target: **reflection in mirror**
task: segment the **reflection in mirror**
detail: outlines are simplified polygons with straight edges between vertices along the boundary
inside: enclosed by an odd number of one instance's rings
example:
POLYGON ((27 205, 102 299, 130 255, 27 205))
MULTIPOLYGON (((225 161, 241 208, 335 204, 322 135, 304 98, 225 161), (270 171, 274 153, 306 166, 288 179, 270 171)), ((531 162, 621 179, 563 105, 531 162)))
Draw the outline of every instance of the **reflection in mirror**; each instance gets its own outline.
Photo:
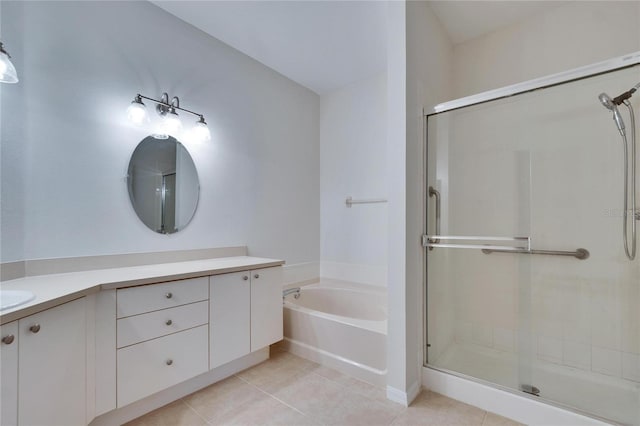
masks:
POLYGON ((153 136, 148 136, 139 143, 131 157, 128 170, 128 189, 131 202, 138 216, 147 227, 156 232, 164 234, 174 233, 184 228, 191 220, 196 210, 199 196, 199 182, 194 162, 185 147, 173 137, 161 139, 153 136))

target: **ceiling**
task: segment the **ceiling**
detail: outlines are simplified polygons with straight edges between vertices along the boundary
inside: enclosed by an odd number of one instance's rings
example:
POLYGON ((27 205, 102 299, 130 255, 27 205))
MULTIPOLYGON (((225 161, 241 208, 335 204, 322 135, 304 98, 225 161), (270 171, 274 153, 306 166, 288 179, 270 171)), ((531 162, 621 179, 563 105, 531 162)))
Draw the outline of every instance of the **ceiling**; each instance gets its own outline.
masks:
POLYGON ((157 1, 152 2, 172 14, 319 94, 323 94, 386 70, 386 2, 378 1, 157 1))
POLYGON ((568 2, 563 1, 462 1, 442 0, 444 1, 429 1, 432 9, 446 29, 453 44, 461 43, 519 22, 538 14, 557 7, 568 2))
MULTIPOLYGON (((386 1, 350 1, 308 0, 286 1, 267 0, 257 1, 151 0, 154 4, 302 85, 321 95, 382 72, 386 70, 386 1)), ((429 2, 454 44, 470 40, 558 6, 567 1, 461 1, 448 0, 429 2)))

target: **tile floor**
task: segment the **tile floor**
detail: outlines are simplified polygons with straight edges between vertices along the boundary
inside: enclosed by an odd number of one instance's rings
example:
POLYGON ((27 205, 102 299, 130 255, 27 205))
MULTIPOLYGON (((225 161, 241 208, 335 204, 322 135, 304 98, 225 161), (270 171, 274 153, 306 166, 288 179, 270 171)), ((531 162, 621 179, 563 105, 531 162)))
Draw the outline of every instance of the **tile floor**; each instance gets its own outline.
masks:
POLYGON ((519 425, 513 421, 426 390, 407 408, 386 399, 384 390, 286 352, 276 347, 272 347, 270 359, 252 368, 246 370, 132 421, 127 426, 153 426, 246 425, 410 425, 459 425, 502 426, 519 425))

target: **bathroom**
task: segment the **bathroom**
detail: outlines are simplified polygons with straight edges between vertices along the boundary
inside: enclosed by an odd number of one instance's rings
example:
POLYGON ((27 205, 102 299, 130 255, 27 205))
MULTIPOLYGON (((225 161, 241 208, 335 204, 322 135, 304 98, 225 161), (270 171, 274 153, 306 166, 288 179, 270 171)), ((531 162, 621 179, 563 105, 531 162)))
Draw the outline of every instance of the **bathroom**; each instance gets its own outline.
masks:
MULTIPOLYGON (((3 290, 50 275, 248 256, 257 260, 245 269, 223 269, 227 274, 277 266, 263 259, 283 260, 279 290, 301 288, 285 298, 282 356, 298 374, 305 368, 327 368, 343 382, 374 385, 377 398, 360 400, 359 405, 380 408, 380 423, 431 424, 429 398, 440 393, 463 411, 478 413, 480 425, 492 413, 526 424, 640 424, 640 320, 638 316, 640 261, 626 258, 622 239, 623 145, 611 113, 598 102, 600 92, 616 97, 640 81, 640 69, 623 61, 604 70, 593 65, 628 56, 635 65, 640 47, 640 1, 476 2, 22 2, 4 1, 0 3, 0 38, 20 78, 17 84, 0 84, 1 192, 0 258, 3 290), (160 121, 153 100, 143 99, 150 121, 135 127, 127 117, 127 108, 138 94, 160 101, 179 97, 180 116, 185 131, 175 136, 187 150, 197 173, 199 196, 179 232, 156 232, 140 220, 127 191, 132 154, 160 121), (588 249, 590 257, 584 260, 558 256, 525 256, 422 245, 422 235, 529 237, 530 248, 557 251, 588 249), (324 285, 342 291, 341 301, 354 297, 350 312, 303 318, 305 294, 324 285), (350 327, 357 328, 376 342, 351 356, 350 327), (518 84, 522 87, 460 106, 447 102, 518 84), (202 116, 210 133, 209 141, 192 141, 187 132, 202 116), (441 231, 436 233, 435 198, 429 186, 442 196, 441 231), (527 86, 525 82, 564 73, 560 81, 527 86), (357 314, 364 296, 382 309, 357 314), (558 376, 576 379, 542 380, 541 363, 558 376), (584 377, 609 392, 600 397, 584 385, 584 377), (318 323, 338 316, 342 331, 318 323), (464 134, 488 135, 479 146, 464 134), (510 146, 510 137, 521 132, 527 137, 510 146), (350 316, 370 318, 368 323, 352 324, 350 316), (524 392, 523 385, 539 388, 539 396, 524 392), (356 356, 378 355, 368 365, 356 356), (576 164, 571 173, 560 170, 562 164, 576 164), (452 148, 461 144, 472 160, 452 148)), ((83 423, 110 424, 127 421, 188 395, 176 385, 119 410, 123 417, 111 417, 101 390, 118 386, 96 372, 83 423)), ((322 423, 357 424, 357 418, 324 416, 331 409, 288 402, 288 407, 322 423)), ((210 364, 209 385, 231 375, 237 386, 254 383, 250 373, 210 364)), ((242 356, 244 369, 264 358, 266 343, 242 356)), ((85 358, 115 371, 116 360, 102 360, 96 346, 85 358)), ((152 272, 161 279, 144 278, 144 284, 198 276, 152 272)), ((102 292, 93 294, 96 317, 101 314, 101 294, 118 291, 102 282, 102 292)), ((0 345, 2 376, 8 375, 9 345, 0 345)), ((54 305, 36 307, 40 293, 22 309, 29 316, 54 305)), ((1 312, 2 327, 21 320, 13 310, 1 312)), ((3 412, 12 398, 3 381, 3 412)), ((207 265, 201 271, 212 278, 221 271, 207 265)), ((194 391, 205 386, 197 378, 187 381, 194 391)), ((618 107, 630 134, 628 109, 618 107)), ((101 330, 98 322, 87 328, 87 338, 101 330)), ((19 425, 22 399, 19 392, 16 412, 19 425)), ((640 96, 629 99, 637 112, 640 96)))

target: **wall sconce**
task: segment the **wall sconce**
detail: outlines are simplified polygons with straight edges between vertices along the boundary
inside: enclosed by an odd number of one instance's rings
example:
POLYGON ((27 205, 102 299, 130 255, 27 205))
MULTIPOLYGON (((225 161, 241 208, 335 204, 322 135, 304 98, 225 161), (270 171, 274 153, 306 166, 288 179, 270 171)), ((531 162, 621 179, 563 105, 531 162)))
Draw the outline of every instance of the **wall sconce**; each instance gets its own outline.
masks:
POLYGON ((182 123, 176 110, 183 111, 190 114, 198 116, 199 118, 191 132, 191 138, 201 142, 210 140, 211 136, 203 115, 180 107, 180 102, 178 97, 173 97, 169 102, 169 95, 165 92, 159 100, 137 94, 127 109, 127 114, 130 121, 138 126, 150 121, 146 107, 142 100, 143 99, 156 103, 156 111, 161 116, 160 132, 160 136, 176 135, 182 128, 182 123))
POLYGON ((8 53, 4 48, 2 42, 0 42, 0 82, 5 83, 16 83, 19 81, 16 70, 10 59, 10 55, 8 53))

